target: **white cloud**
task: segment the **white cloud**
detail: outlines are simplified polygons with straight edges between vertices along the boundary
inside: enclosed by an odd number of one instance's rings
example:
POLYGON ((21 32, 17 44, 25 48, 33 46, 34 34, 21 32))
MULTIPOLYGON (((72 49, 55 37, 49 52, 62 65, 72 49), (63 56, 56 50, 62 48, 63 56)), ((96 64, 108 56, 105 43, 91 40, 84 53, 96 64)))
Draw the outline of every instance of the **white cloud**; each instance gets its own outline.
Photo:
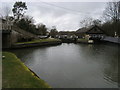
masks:
MULTIPOLYGON (((107 2, 112 0, 23 0, 21 1, 30 2, 42 2, 40 1, 49 2, 107 2)), ((19 0, 17 0, 1 0, 1 2, 15 2, 19 0)))
MULTIPOLYGON (((102 14, 103 11, 105 7, 105 3, 101 2, 49 2, 45 3, 41 2, 37 3, 39 2, 28 2, 26 3, 28 8, 28 9, 26 14, 32 16, 35 20, 36 21, 35 24, 42 23, 44 24, 49 28, 53 27, 51 26, 56 26, 58 30, 76 30, 80 27, 80 23, 79 22, 86 17, 88 17, 99 18, 102 14)), ((11 9, 14 2, 6 2, 5 1, 4 6, 8 5, 11 6, 11 9)))
POLYGON ((72 2, 74 3, 70 2, 66 2, 62 3, 46 3, 48 4, 44 3, 28 3, 29 8, 28 15, 32 15, 35 19, 36 20, 36 24, 39 23, 43 23, 49 27, 56 26, 58 30, 62 30, 66 31, 67 30, 76 30, 80 27, 80 23, 79 22, 86 17, 92 17, 96 19, 101 17, 103 11, 105 7, 105 3, 101 3, 95 2, 93 3, 89 2, 91 3, 86 2, 82 3, 78 2, 80 3, 72 2), (33 5, 35 6, 32 6, 33 5))

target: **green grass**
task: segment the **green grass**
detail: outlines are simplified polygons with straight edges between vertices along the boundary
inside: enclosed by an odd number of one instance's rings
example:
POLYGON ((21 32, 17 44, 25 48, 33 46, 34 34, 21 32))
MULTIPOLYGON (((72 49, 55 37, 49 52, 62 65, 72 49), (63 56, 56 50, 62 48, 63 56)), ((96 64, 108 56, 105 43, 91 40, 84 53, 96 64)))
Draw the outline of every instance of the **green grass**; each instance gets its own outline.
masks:
POLYGON ((81 39, 83 38, 76 40, 79 42, 88 42, 88 40, 86 39, 81 39))
POLYGON ((46 38, 48 39, 43 39, 35 40, 27 42, 19 42, 15 44, 29 44, 34 43, 47 42, 55 42, 60 41, 62 40, 51 38, 46 38))
POLYGON ((50 87, 46 82, 41 79, 37 77, 23 64, 14 54, 7 52, 3 52, 2 55, 6 57, 2 59, 2 67, 3 65, 2 70, 3 70, 2 73, 2 77, 3 75, 2 80, 2 87, 5 88, 50 88, 50 87))

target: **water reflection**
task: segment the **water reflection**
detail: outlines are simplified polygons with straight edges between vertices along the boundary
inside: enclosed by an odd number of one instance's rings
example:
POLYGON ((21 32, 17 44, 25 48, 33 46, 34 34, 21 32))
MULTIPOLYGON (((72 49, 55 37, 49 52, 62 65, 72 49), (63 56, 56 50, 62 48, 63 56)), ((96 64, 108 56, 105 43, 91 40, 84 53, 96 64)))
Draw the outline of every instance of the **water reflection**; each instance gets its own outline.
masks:
POLYGON ((118 79, 118 47, 115 45, 109 45, 98 44, 94 45, 80 44, 67 44, 65 43, 59 46, 46 47, 38 48, 20 49, 16 50, 12 50, 18 57, 22 59, 25 64, 30 68, 43 79, 49 83, 52 87, 63 88, 115 88, 119 86, 117 85, 118 79))

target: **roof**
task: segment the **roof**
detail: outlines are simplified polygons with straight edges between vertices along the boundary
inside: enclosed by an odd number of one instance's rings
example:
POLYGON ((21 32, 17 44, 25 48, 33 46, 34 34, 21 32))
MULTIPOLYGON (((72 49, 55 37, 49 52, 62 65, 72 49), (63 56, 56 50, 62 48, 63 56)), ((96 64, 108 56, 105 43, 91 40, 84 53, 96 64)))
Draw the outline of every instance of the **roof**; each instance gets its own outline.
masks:
POLYGON ((89 28, 84 27, 77 30, 76 33, 85 33, 92 27, 94 26, 90 26, 89 28))
POLYGON ((81 33, 94 34, 107 34, 103 31, 105 30, 102 30, 99 26, 95 25, 93 26, 88 27, 90 28, 85 28, 85 27, 77 30, 76 33, 81 33))
POLYGON ((107 34, 103 31, 105 30, 103 30, 99 27, 96 25, 94 26, 85 33, 90 34, 107 34))

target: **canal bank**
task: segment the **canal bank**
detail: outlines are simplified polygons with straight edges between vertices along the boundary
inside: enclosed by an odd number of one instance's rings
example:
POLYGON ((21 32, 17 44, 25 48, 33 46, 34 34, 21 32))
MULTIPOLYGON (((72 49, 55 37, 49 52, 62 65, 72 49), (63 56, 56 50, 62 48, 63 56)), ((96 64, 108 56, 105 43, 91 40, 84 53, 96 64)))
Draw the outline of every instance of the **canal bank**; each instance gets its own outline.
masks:
POLYGON ((79 39, 78 38, 77 43, 89 44, 93 44, 95 42, 93 40, 83 39, 79 39))
POLYGON ((118 37, 113 37, 107 36, 109 37, 105 37, 102 41, 111 43, 120 44, 120 38, 118 37))
POLYGON ((35 40, 27 42, 21 42, 13 44, 13 45, 10 47, 14 49, 15 48, 25 48, 39 46, 45 46, 58 45, 62 43, 62 41, 58 39, 49 38, 47 39, 43 39, 35 40))
POLYGON ((3 52, 2 55, 3 56, 2 63, 2 77, 3 75, 2 80, 2 88, 50 88, 52 87, 48 85, 45 81, 41 79, 32 71, 21 62, 13 53, 7 52, 3 52))

